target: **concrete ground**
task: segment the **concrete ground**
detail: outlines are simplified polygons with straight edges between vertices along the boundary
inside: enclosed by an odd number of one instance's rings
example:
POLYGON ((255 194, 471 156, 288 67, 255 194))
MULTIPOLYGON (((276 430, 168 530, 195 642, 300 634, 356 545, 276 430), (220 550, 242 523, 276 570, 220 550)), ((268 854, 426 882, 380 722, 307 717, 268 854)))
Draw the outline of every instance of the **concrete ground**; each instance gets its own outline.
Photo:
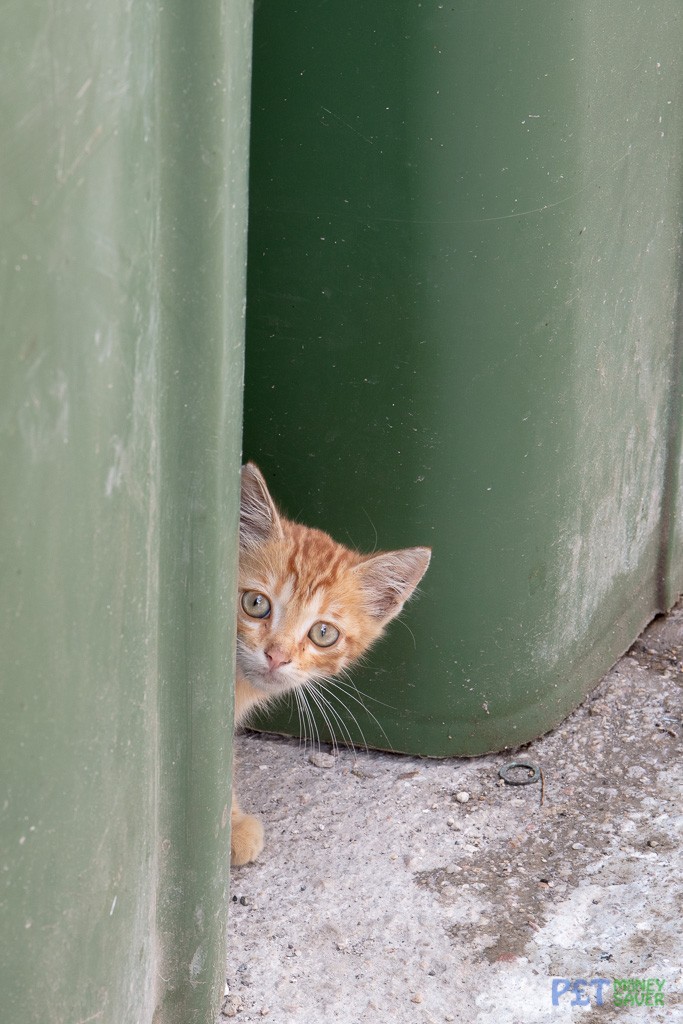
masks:
POLYGON ((518 751, 541 767, 544 781, 524 786, 506 785, 497 774, 510 755, 431 761, 390 754, 342 751, 324 768, 296 741, 253 735, 238 738, 239 788, 245 807, 263 815, 267 845, 258 863, 233 871, 226 997, 219 1021, 325 1024, 466 1022, 470 1024, 539 1024, 552 1021, 683 1022, 683 874, 681 856, 683 821, 683 604, 668 616, 654 622, 578 709, 553 732, 518 751), (618 981, 650 982, 650 995, 629 993, 640 1005, 619 1005, 618 981), (663 992, 664 1006, 655 1005, 657 991, 663 992))

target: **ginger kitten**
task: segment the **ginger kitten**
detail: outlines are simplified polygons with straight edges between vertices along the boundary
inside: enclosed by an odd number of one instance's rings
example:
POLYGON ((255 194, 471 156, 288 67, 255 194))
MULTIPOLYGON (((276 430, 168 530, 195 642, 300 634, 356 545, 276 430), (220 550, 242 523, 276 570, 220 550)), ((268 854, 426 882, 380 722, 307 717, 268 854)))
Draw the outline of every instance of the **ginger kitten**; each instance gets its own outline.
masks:
MULTIPOLYGON (((431 551, 425 546, 364 556, 344 547, 322 531, 290 522, 279 514, 261 473, 252 462, 242 468, 235 720, 236 725, 242 724, 251 710, 290 690, 337 675, 355 661, 382 633, 387 624, 398 614, 428 568, 431 551)), ((239 865, 254 860, 263 848, 263 830, 259 819, 241 811, 233 792, 231 854, 232 864, 239 865)))

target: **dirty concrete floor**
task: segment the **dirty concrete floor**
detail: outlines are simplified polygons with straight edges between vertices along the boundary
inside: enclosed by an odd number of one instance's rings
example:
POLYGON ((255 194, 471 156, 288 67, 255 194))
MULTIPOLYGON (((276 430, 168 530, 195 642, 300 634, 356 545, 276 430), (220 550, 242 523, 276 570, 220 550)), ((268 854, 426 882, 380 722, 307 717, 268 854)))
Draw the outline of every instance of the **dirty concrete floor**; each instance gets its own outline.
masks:
POLYGON ((543 785, 507 786, 497 774, 510 755, 431 761, 389 754, 341 751, 330 767, 317 767, 299 742, 249 734, 238 739, 239 783, 244 805, 264 817, 267 844, 259 863, 233 871, 226 998, 219 1021, 325 1024, 466 1022, 470 1024, 533 1024, 549 1021, 683 1022, 683 873, 681 859, 683 823, 683 604, 668 616, 654 622, 580 707, 556 730, 519 751, 543 769, 543 785), (664 1005, 616 1006, 614 979, 664 981, 664 1005), (552 1004, 552 978, 610 980, 563 993, 564 983, 556 982, 557 1007, 552 1004))

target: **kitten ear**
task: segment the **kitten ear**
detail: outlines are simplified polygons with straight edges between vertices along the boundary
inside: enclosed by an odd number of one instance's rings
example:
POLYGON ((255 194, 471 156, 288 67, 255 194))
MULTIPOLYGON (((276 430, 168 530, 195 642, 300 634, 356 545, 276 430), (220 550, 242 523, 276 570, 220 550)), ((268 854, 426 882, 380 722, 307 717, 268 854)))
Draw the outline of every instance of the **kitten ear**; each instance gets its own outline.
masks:
POLYGON ((431 557, 431 548, 417 547, 370 556, 357 566, 354 571, 360 580, 369 613, 375 618, 380 619, 384 625, 399 614, 404 604, 410 597, 426 571, 431 557))
POLYGON ((281 538, 283 534, 278 511, 270 495, 262 474, 254 463, 249 462, 241 469, 241 492, 239 538, 240 547, 247 548, 257 547, 272 538, 281 538))

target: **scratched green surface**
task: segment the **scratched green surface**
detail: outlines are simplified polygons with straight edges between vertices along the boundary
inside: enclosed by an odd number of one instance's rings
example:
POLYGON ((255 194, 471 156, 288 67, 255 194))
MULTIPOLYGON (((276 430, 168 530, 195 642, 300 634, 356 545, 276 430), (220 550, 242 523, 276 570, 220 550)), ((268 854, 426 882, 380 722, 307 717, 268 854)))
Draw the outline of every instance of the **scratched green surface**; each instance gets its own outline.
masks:
MULTIPOLYGON (((683 11, 676 0, 549 3, 545 0, 444 4, 260 3, 255 22, 245 433, 245 454, 259 463, 286 512, 364 549, 431 543, 435 555, 420 596, 353 677, 382 728, 350 700, 361 729, 339 710, 354 742, 434 755, 469 754, 519 744, 550 728, 575 706, 657 610, 668 607, 682 588, 680 235, 683 132, 683 11)), ((296 732, 296 715, 283 712, 265 726, 296 732)))
POLYGON ((186 4, 136 5, 96 1, 84 6, 13 3, 0 40, 0 301, 2 312, 0 351, 0 613, 2 810, 0 836, 0 1019, 8 1024, 131 1024, 211 1022, 223 989, 227 896, 236 515, 238 494, 246 237, 246 180, 250 4, 208 3, 188 19, 186 4))

